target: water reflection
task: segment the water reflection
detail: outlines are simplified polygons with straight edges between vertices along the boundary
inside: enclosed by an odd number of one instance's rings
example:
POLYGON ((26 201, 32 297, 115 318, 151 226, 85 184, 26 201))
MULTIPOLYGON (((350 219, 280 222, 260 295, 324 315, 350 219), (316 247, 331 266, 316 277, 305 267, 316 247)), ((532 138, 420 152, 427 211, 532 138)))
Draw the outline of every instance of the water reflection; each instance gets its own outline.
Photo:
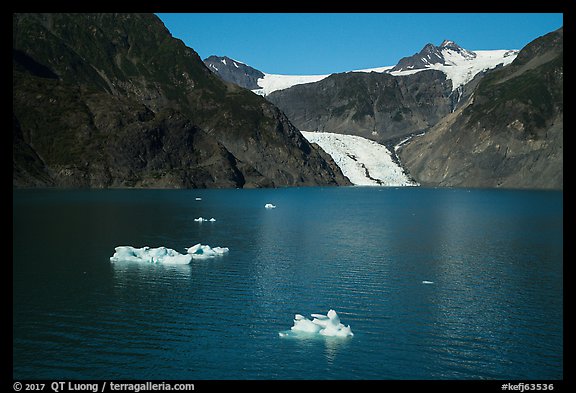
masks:
POLYGON ((114 278, 119 282, 127 280, 138 279, 144 282, 154 283, 164 277, 168 276, 172 279, 185 279, 191 277, 191 265, 182 264, 166 265, 142 262, 124 261, 119 261, 110 264, 114 273, 115 273, 114 278))
POLYGON ((308 353, 312 354, 317 352, 319 347, 323 345, 324 349, 323 351, 325 359, 328 365, 332 365, 336 360, 338 354, 346 352, 349 347, 353 337, 339 337, 325 336, 318 334, 302 332, 287 331, 282 333, 280 337, 284 340, 295 343, 301 353, 308 353))

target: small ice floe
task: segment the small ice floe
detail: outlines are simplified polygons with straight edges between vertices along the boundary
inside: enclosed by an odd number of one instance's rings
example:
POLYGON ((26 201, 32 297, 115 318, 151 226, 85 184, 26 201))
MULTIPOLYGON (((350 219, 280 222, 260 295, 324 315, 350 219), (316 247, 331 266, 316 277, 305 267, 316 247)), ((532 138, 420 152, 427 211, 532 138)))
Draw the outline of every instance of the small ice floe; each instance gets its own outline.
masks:
POLYGON ((432 281, 428 281, 424 280, 423 279, 422 284, 434 284, 434 282, 432 281))
POLYGON ((188 255, 195 259, 204 259, 211 258, 219 256, 223 256, 225 254, 229 252, 229 248, 225 247, 215 247, 213 248, 207 245, 203 245, 199 243, 195 245, 186 249, 188 255))
POLYGON ((276 208, 276 206, 270 203, 266 203, 264 207, 267 209, 272 209, 276 208))
POLYGON ((282 337, 287 337, 299 333, 318 334, 323 336, 340 337, 348 337, 353 336, 350 326, 346 326, 341 323, 339 317, 333 309, 329 310, 327 315, 317 314, 310 314, 313 318, 312 320, 308 319, 300 314, 295 314, 294 320, 294 324, 289 331, 278 333, 282 337))
POLYGON ((195 218, 194 221, 197 222, 215 222, 216 220, 215 218, 211 218, 209 219, 201 217, 197 218, 195 218))

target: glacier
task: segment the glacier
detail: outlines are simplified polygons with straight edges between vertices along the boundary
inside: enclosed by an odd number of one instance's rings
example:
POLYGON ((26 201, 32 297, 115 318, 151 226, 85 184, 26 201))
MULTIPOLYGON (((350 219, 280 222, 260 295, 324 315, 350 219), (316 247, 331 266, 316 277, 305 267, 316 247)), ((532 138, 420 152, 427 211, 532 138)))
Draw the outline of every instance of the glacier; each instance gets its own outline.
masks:
POLYGON ((331 308, 326 315, 318 314, 310 314, 314 318, 311 320, 300 314, 295 314, 294 320, 294 324, 289 331, 279 332, 279 337, 293 337, 301 333, 335 337, 350 337, 354 335, 349 325, 347 326, 341 323, 338 314, 331 308))
POLYGON ((363 186, 418 186, 419 184, 410 179, 403 170, 392 158, 392 154, 385 146, 371 140, 358 136, 340 134, 325 132, 319 132, 301 131, 302 135, 311 143, 317 143, 326 153, 331 156, 342 172, 354 185, 363 186))
POLYGON ((164 247, 151 248, 147 246, 137 248, 130 246, 121 246, 115 247, 115 253, 109 258, 110 262, 139 262, 169 264, 188 264, 194 259, 203 259, 212 258, 223 255, 229 252, 228 247, 211 247, 199 243, 186 249, 187 253, 182 254, 172 249, 164 247))
MULTIPOLYGON (((517 50, 485 50, 465 51, 476 55, 475 57, 463 55, 447 47, 441 51, 447 64, 428 64, 426 68, 410 69, 399 71, 390 71, 395 66, 387 66, 364 69, 353 70, 348 72, 369 72, 388 73, 393 76, 402 76, 428 70, 438 70, 444 72, 448 79, 452 80, 452 91, 456 90, 473 79, 479 73, 496 67, 501 64, 506 65, 512 62, 516 57, 519 51, 517 50)), ((300 84, 317 82, 333 74, 315 75, 293 75, 271 74, 264 73, 265 77, 258 79, 257 84, 262 88, 251 90, 255 93, 264 96, 268 95, 274 91, 281 90, 300 84)))
POLYGON ((257 80, 257 85, 262 88, 253 90, 251 91, 259 95, 265 96, 274 91, 281 90, 300 84, 311 83, 319 81, 329 76, 331 74, 319 75, 293 75, 271 74, 264 73, 264 77, 257 80))

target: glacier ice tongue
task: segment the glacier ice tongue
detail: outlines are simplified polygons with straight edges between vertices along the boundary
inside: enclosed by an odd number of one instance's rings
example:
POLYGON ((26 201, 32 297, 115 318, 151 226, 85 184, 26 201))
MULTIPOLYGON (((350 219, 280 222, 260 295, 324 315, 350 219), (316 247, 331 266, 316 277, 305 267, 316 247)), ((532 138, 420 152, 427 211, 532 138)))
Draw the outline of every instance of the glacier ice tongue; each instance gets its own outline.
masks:
MULTIPOLYGON (((291 331, 296 332, 302 332, 334 337, 346 337, 353 336, 350 326, 346 326, 341 323, 336 311, 330 309, 327 315, 317 314, 310 314, 314 319, 312 320, 308 319, 300 314, 295 314, 294 320, 294 324, 291 328, 291 331)), ((282 332, 278 334, 283 337, 287 334, 282 332)))

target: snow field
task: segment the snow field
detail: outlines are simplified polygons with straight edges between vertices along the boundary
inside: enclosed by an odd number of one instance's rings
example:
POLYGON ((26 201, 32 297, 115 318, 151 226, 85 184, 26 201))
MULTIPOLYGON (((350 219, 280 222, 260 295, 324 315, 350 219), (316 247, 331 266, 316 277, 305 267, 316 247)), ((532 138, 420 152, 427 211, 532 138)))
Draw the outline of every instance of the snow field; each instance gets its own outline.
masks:
MULTIPOLYGON (((473 58, 463 55, 455 51, 445 48, 442 53, 447 64, 431 64, 424 68, 390 72, 389 70, 395 66, 388 66, 365 69, 350 71, 351 72, 369 72, 389 73, 394 76, 401 76, 408 75, 427 70, 439 70, 445 73, 448 79, 452 80, 452 89, 454 90, 472 80, 477 73, 494 68, 500 64, 506 65, 512 62, 518 54, 518 50, 484 50, 472 51, 476 56, 473 58)), ((292 75, 270 74, 265 74, 264 78, 258 79, 257 84, 262 88, 253 90, 254 93, 265 96, 277 90, 282 90, 300 84, 310 83, 319 81, 331 75, 332 74, 320 75, 292 75)))

